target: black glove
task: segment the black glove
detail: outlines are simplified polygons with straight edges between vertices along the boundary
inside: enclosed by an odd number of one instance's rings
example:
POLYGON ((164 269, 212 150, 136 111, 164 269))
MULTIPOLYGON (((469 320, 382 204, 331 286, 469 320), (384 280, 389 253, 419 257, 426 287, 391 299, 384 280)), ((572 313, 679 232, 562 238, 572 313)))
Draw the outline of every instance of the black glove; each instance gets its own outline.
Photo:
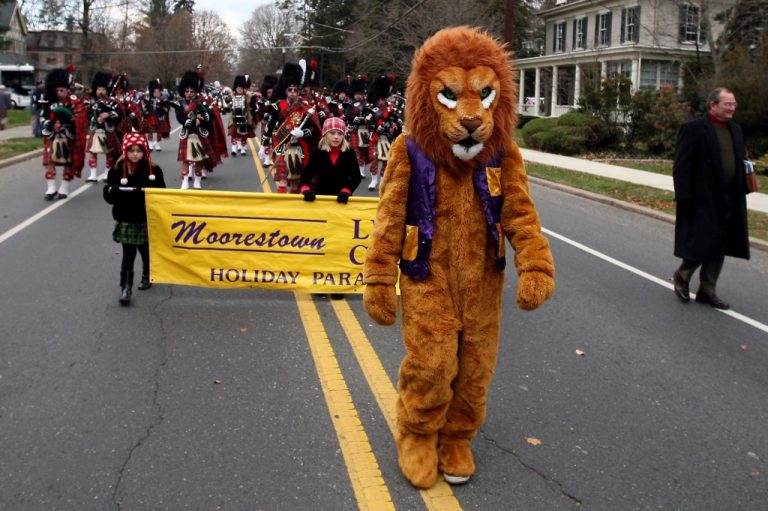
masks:
POLYGON ((119 191, 118 187, 114 186, 107 185, 104 189, 103 194, 104 199, 109 203, 112 204, 114 203, 116 196, 119 191))
POLYGON ((350 196, 350 194, 344 191, 340 191, 337 197, 337 201, 338 203, 347 204, 350 196))
POLYGON ((381 125, 379 125, 376 130, 378 134, 382 135, 383 134, 384 134, 386 130, 383 124, 381 125))
POLYGON ((362 123, 364 119, 360 116, 356 116, 353 120, 352 123, 356 125, 358 125, 362 123))
POLYGON ((320 121, 324 121, 326 119, 327 115, 325 111, 321 110, 319 111, 318 112, 318 116, 320 120, 320 121))
POLYGON ((315 200, 316 196, 315 192, 311 190, 307 190, 303 192, 302 192, 304 199, 304 201, 311 202, 315 200))

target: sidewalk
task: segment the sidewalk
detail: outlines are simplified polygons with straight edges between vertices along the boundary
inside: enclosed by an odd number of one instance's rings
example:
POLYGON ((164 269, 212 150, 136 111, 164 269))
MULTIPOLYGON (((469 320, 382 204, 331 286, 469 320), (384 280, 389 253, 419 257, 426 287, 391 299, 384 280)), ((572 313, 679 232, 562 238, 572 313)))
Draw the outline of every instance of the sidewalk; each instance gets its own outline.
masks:
MULTIPOLYGON (((582 172, 629 182, 674 192, 672 177, 666 175, 596 162, 521 148, 521 152, 525 161, 582 172)), ((747 209, 764 213, 768 213, 768 195, 764 193, 755 193, 747 195, 747 209)))
POLYGON ((19 126, 12 128, 8 128, 4 130, 0 130, 0 140, 7 140, 13 138, 32 137, 32 126, 19 126))

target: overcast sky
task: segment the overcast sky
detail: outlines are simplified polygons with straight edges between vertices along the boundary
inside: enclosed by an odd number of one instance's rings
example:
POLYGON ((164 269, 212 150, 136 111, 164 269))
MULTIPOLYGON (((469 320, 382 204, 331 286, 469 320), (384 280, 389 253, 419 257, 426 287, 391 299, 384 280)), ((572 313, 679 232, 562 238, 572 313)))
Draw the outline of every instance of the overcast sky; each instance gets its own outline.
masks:
POLYGON ((230 28, 233 37, 239 38, 239 29, 244 22, 249 19, 252 13, 257 7, 276 2, 273 0, 195 0, 195 10, 199 12, 203 10, 216 12, 230 28))

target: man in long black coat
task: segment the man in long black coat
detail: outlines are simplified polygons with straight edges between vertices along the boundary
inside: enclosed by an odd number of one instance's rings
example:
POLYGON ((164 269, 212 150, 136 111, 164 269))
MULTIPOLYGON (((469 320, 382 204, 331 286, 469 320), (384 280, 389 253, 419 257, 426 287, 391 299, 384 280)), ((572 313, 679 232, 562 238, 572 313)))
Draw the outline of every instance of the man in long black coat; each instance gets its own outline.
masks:
POLYGON ((695 300, 723 310, 730 306, 716 295, 716 284, 726 255, 750 259, 747 221, 744 138, 740 126, 731 120, 737 107, 735 97, 729 89, 717 88, 708 96, 708 115, 684 124, 678 134, 673 172, 675 199, 677 203, 674 254, 684 260, 673 276, 675 293, 682 302, 689 302, 689 281, 700 265, 700 286, 695 300))

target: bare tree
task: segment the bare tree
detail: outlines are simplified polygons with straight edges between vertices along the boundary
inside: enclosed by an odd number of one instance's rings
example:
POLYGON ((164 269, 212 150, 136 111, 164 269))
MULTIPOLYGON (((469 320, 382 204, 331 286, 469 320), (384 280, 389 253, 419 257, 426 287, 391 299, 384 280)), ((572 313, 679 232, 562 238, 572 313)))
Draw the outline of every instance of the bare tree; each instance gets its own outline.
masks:
POLYGON ((286 60, 295 62, 297 56, 294 50, 290 49, 291 41, 289 34, 295 33, 296 27, 290 15, 273 4, 255 8, 246 24, 245 22, 239 30, 240 36, 240 45, 239 49, 240 59, 237 65, 240 74, 250 74, 252 81, 260 83, 260 79, 265 75, 273 73, 280 69, 286 60))

